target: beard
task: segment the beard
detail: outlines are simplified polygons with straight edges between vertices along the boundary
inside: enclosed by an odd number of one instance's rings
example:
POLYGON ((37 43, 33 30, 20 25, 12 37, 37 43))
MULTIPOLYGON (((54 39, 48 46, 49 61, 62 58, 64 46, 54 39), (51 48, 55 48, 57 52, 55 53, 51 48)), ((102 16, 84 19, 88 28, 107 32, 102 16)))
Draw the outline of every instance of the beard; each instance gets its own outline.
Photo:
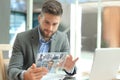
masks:
POLYGON ((44 30, 40 29, 41 33, 41 35, 45 38, 50 39, 54 33, 55 32, 45 29, 44 30))

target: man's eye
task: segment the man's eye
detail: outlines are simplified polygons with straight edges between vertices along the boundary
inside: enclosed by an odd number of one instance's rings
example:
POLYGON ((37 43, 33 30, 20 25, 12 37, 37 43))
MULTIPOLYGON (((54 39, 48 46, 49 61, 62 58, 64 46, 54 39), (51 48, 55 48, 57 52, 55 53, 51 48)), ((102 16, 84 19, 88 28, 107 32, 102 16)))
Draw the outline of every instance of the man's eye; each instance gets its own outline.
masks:
POLYGON ((56 23, 54 24, 52 25, 55 26, 58 24, 56 23))
POLYGON ((49 22, 44 22, 47 24, 49 24, 49 22))

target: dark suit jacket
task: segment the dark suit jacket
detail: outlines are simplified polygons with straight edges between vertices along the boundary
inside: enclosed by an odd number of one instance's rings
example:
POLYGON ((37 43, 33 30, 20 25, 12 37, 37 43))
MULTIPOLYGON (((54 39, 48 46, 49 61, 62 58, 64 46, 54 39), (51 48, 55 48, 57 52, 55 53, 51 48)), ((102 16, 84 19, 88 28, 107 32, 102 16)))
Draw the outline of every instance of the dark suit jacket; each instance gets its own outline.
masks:
MULTIPOLYGON (((27 70, 34 62, 35 64, 36 56, 38 50, 39 44, 40 46, 39 39, 38 28, 38 27, 31 30, 17 34, 16 39, 14 43, 12 54, 9 65, 8 70, 8 74, 10 79, 11 77, 11 80, 17 80, 17 76, 24 70, 27 70)), ((50 52, 69 52, 69 44, 68 40, 67 35, 61 32, 57 31, 53 36, 53 38, 51 42, 50 48, 50 52)))

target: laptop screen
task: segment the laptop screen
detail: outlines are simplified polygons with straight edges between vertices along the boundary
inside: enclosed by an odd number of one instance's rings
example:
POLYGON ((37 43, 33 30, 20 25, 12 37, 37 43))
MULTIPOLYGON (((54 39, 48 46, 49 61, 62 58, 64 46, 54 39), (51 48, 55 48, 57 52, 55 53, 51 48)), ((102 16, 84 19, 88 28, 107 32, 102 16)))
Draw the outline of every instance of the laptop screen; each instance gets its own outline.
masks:
POLYGON ((120 63, 120 48, 99 48, 101 49, 96 49, 93 62, 91 71, 90 76, 90 80, 112 80, 117 77, 116 76, 116 75, 118 71, 120 63))

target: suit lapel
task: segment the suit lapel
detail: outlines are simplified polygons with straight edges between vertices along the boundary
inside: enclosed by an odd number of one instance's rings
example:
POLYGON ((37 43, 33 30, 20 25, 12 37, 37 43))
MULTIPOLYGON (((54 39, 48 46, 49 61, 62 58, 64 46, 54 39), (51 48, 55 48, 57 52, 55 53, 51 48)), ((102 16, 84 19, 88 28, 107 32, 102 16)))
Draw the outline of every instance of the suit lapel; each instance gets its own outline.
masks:
POLYGON ((37 28, 33 30, 32 35, 31 41, 32 47, 33 52, 34 60, 36 60, 36 58, 38 51, 39 45, 39 41, 38 28, 37 28))
POLYGON ((55 50, 56 41, 54 40, 52 40, 51 43, 50 48, 50 52, 54 52, 55 50))
POLYGON ((50 47, 50 52, 55 52, 57 42, 56 41, 57 38, 56 37, 57 33, 55 33, 52 38, 51 44, 50 47))

